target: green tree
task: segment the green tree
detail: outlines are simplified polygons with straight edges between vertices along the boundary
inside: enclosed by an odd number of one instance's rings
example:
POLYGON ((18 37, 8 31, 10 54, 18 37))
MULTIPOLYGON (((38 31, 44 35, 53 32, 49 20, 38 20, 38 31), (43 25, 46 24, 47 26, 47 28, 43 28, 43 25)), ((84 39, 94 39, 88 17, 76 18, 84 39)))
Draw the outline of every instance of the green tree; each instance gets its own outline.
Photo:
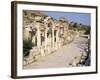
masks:
POLYGON ((32 49, 32 41, 30 40, 26 41, 28 40, 24 40, 23 43, 23 54, 24 56, 28 56, 29 54, 30 49, 32 49))

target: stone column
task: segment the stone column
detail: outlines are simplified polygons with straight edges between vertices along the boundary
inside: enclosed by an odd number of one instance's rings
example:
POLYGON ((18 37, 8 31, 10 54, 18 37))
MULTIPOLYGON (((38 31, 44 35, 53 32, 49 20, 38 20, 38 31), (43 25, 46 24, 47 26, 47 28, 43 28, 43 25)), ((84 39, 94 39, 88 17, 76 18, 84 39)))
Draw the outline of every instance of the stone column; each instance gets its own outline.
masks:
POLYGON ((37 46, 40 50, 41 44, 41 38, 40 31, 39 26, 40 28, 40 23, 38 23, 36 24, 37 32, 37 46))
POLYGON ((56 32, 56 50, 59 46, 59 28, 56 32))
POLYGON ((54 38, 55 38, 54 35, 54 27, 52 27, 52 47, 54 50, 54 43, 55 45, 54 38))
POLYGON ((46 25, 45 34, 45 50, 47 50, 47 27, 46 25))

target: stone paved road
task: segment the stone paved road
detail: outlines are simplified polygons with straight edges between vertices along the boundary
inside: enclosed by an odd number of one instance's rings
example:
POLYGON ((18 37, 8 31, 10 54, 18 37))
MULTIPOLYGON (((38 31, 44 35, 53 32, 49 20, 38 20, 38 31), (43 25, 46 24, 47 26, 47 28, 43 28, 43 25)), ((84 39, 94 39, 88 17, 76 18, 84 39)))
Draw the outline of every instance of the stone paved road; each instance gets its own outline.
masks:
POLYGON ((58 50, 53 53, 48 55, 41 58, 37 61, 24 67, 24 69, 30 69, 34 68, 32 69, 37 68, 54 68, 57 67, 55 68, 60 67, 69 67, 69 63, 70 65, 75 59, 75 57, 81 56, 80 49, 81 51, 80 46, 80 42, 83 42, 81 41, 86 42, 86 38, 83 38, 81 37, 75 40, 71 43, 64 46, 58 50))

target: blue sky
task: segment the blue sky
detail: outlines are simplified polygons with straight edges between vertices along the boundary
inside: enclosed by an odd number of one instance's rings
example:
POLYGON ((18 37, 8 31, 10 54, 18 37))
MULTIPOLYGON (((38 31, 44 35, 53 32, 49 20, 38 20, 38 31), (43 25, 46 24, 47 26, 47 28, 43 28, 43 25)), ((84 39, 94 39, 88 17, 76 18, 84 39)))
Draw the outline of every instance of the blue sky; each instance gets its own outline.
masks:
POLYGON ((63 16, 70 21, 72 21, 80 23, 86 25, 90 25, 91 23, 90 19, 91 21, 91 14, 89 13, 82 13, 68 12, 60 12, 48 11, 44 11, 46 14, 56 19, 59 19, 59 17, 63 16))

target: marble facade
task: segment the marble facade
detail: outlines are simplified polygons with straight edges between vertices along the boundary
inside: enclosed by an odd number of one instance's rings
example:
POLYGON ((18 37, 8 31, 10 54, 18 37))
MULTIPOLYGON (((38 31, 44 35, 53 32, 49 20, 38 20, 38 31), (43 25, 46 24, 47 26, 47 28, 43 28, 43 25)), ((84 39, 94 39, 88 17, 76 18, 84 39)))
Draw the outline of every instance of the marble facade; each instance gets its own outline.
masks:
POLYGON ((35 16, 33 20, 33 21, 28 24, 24 24, 23 35, 24 40, 28 40, 32 41, 32 49, 30 51, 28 58, 25 58, 24 65, 28 64, 37 60, 39 57, 44 56, 45 56, 52 53, 58 49, 63 46, 67 43, 69 42, 67 41, 72 41, 73 37, 74 39, 73 35, 70 34, 71 31, 69 31, 69 22, 67 21, 66 20, 64 17, 62 17, 58 20, 53 19, 52 17, 48 16, 44 18, 41 16, 35 16))

